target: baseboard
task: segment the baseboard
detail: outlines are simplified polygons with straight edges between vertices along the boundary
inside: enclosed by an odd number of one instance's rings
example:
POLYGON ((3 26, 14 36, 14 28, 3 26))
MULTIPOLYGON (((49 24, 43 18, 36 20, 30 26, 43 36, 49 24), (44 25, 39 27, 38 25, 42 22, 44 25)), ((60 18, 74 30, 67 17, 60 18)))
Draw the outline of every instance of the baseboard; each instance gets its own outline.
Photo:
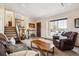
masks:
POLYGON ((52 42, 52 39, 50 38, 40 37, 47 40, 51 40, 52 42))

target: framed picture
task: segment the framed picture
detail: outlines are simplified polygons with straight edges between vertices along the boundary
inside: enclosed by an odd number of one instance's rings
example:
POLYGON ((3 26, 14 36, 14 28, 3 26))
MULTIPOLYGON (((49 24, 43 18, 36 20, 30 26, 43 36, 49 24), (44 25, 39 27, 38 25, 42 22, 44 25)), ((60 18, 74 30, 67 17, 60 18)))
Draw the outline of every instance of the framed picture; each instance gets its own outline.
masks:
POLYGON ((79 18, 75 18, 74 22, 75 20, 75 28, 79 28, 79 18))
POLYGON ((29 28, 35 28, 35 24, 33 23, 29 23, 29 28))

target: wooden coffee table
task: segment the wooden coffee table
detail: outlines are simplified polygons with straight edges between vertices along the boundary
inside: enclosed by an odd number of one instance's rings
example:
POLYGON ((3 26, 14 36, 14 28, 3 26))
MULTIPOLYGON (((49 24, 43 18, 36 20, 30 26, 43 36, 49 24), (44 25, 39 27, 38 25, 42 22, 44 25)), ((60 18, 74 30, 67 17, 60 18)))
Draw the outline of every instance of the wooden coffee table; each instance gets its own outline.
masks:
POLYGON ((47 56, 50 52, 53 56, 54 54, 54 45, 50 43, 45 42, 41 40, 35 40, 31 41, 31 48, 33 44, 35 44, 37 49, 43 54, 46 55, 42 52, 46 52, 47 54, 47 56))

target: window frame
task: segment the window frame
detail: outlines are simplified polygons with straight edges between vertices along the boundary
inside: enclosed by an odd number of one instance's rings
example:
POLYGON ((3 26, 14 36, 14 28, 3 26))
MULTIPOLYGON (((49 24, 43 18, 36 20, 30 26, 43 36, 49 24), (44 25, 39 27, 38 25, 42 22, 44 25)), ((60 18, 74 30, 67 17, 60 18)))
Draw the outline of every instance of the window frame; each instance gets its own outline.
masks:
MULTIPOLYGON (((55 19, 57 20, 52 20, 48 21, 48 30, 49 36, 51 32, 50 31, 50 24, 49 26, 50 22, 55 22, 55 21, 59 22, 57 21, 67 20, 68 18, 66 16, 65 18, 55 19)), ((58 28, 58 23, 57 26, 58 28)))

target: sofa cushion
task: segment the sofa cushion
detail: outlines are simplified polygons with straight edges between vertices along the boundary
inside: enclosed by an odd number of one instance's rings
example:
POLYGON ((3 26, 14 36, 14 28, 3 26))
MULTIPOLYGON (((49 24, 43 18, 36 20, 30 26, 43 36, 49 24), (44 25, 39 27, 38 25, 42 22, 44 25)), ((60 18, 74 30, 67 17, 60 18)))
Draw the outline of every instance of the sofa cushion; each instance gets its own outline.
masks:
POLYGON ((73 37, 75 37, 77 33, 76 32, 72 32, 69 38, 70 40, 75 41, 77 39, 73 37))
POLYGON ((0 40, 7 41, 9 41, 5 34, 1 33, 0 34, 0 40))
POLYGON ((13 46, 14 44, 15 46, 16 42, 15 39, 13 37, 9 40, 13 46))
POLYGON ((14 45, 10 44, 11 45, 7 45, 7 50, 10 54, 11 53, 24 50, 28 50, 28 47, 24 44, 18 44, 14 45))
POLYGON ((72 32, 71 31, 69 32, 64 32, 60 35, 65 36, 69 37, 70 36, 72 32))

